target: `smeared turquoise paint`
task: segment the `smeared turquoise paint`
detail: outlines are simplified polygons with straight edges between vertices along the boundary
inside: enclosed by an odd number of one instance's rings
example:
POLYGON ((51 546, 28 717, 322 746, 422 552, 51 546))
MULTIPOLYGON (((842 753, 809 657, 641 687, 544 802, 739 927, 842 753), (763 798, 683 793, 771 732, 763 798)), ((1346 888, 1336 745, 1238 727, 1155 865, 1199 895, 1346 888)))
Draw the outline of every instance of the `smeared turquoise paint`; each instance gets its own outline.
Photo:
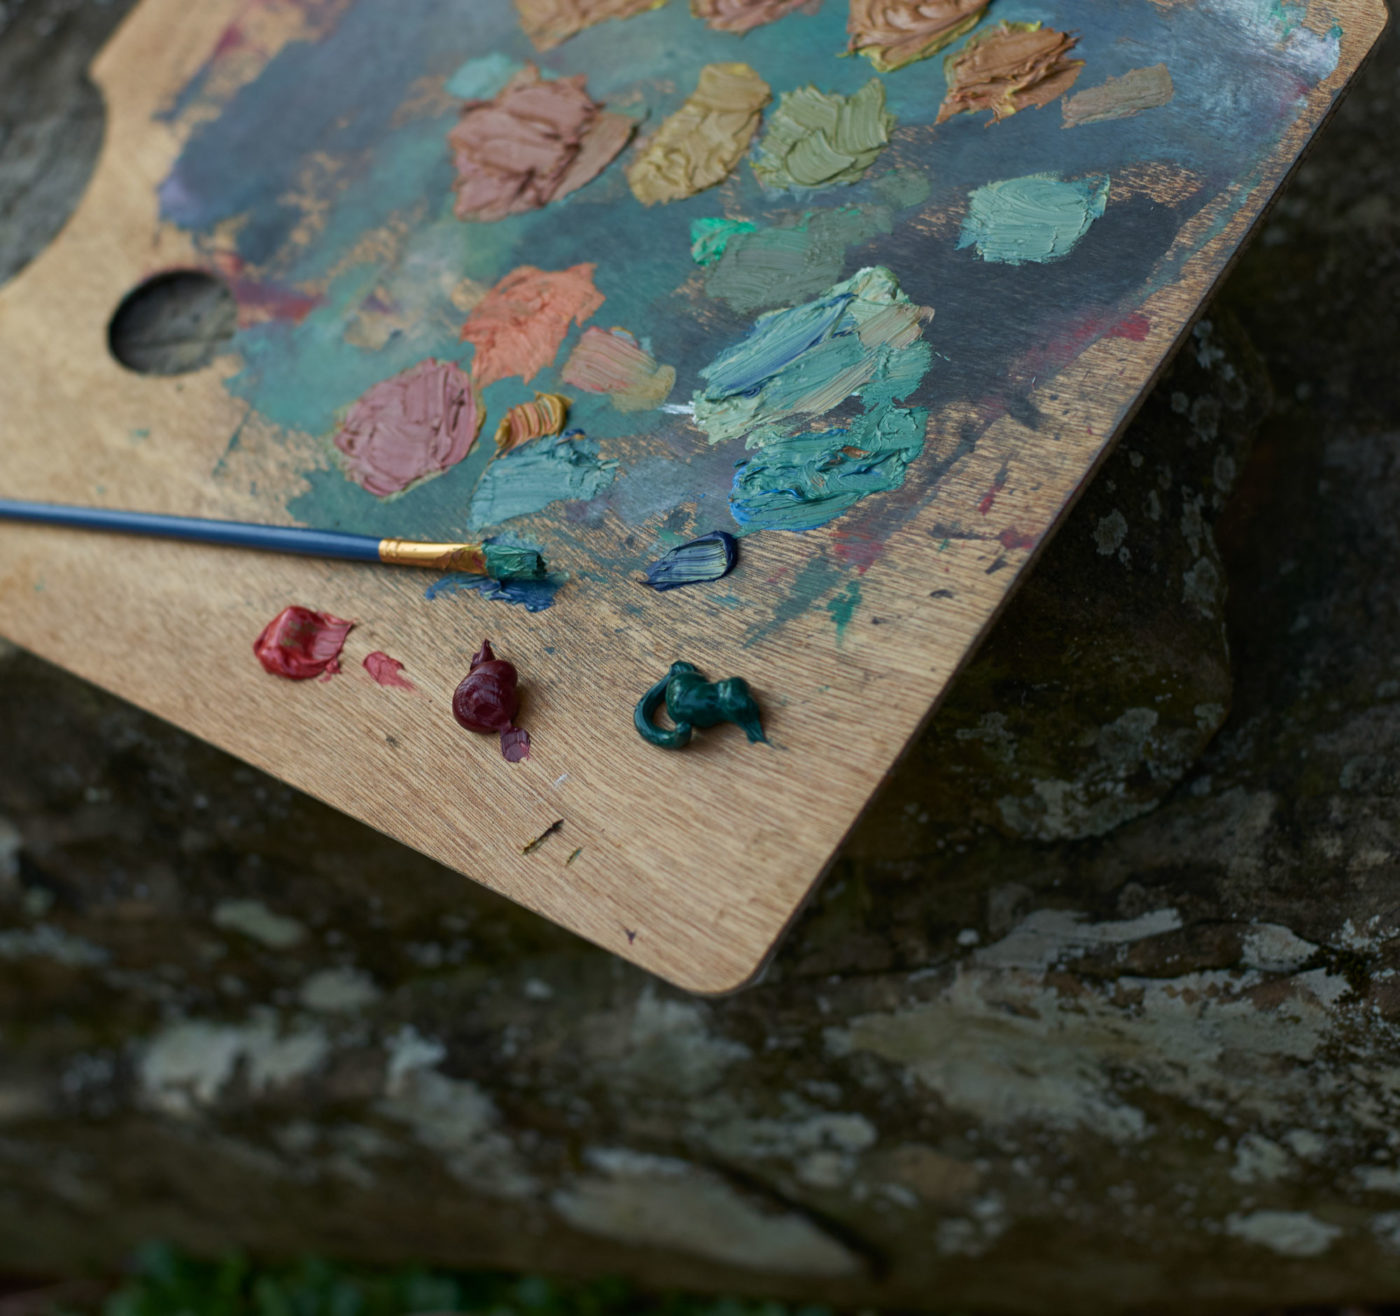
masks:
POLYGON ((884 406, 855 420, 850 428, 806 433, 771 441, 736 471, 730 509, 738 523, 750 530, 808 530, 827 523, 870 494, 898 489, 903 483, 909 463, 923 451, 927 410, 884 406))
POLYGON ((845 269, 847 249, 893 230, 893 214, 889 207, 873 205, 860 207, 849 206, 804 214, 797 222, 734 234, 707 279, 706 293, 743 314, 783 306, 818 295, 840 278, 845 269))
POLYGON ((859 581, 852 581, 842 592, 827 602, 826 609, 831 616, 835 625, 838 645, 844 640, 845 633, 861 603, 861 587, 859 581))
POLYGON ((485 100, 494 98, 523 67, 500 51, 493 53, 467 61, 445 82, 447 94, 466 100, 485 100))
POLYGON ((525 608, 532 613, 543 611, 553 606, 555 595, 565 582, 563 575, 548 576, 536 579, 499 581, 490 577, 463 573, 453 573, 436 580, 425 592, 425 598, 430 601, 473 591, 490 600, 499 600, 525 608))
POLYGON ((862 399, 869 410, 908 396, 918 387, 932 364, 931 350, 922 337, 921 325, 932 313, 912 303, 889 270, 873 266, 836 285, 821 299, 760 316, 750 334, 700 371, 709 386, 694 397, 695 421, 713 443, 744 436, 750 449, 796 433, 807 417, 823 415, 850 397, 862 399))
POLYGON ((700 217, 691 222, 691 257, 699 266, 708 266, 718 261, 724 254, 731 239, 740 234, 754 232, 758 226, 750 221, 735 220, 719 217, 700 217))
POLYGON ((972 193, 958 248, 976 247, 978 254, 988 262, 1018 265, 1028 261, 1044 263, 1067 256, 1092 225, 1105 212, 1111 180, 1104 174, 1068 181, 1051 174, 1036 174, 987 184, 972 193))
POLYGON ((911 303, 889 271, 876 266, 832 287, 822 299, 760 317, 750 335, 700 372, 710 386, 695 398, 695 419, 713 443, 742 437, 758 455, 739 466, 730 497, 734 520, 749 529, 805 530, 827 523, 870 494, 900 487, 909 463, 922 452, 927 411, 897 405, 920 385, 932 364, 932 351, 922 337, 922 324, 932 313, 911 303), (862 409, 825 429, 813 429, 810 422, 854 399, 862 409))
POLYGON ((587 500, 596 496, 612 482, 618 462, 599 459, 599 443, 585 437, 567 435, 555 441, 538 440, 497 458, 487 469, 472 498, 467 523, 473 532, 541 511, 551 503, 563 500, 587 500))

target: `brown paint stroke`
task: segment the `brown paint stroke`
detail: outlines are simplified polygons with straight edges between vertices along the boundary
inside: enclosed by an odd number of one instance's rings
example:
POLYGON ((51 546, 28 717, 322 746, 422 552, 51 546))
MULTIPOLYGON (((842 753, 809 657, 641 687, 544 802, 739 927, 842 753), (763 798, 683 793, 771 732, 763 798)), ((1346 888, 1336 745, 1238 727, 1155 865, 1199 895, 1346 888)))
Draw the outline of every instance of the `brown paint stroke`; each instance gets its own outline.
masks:
POLYGON ((674 114, 667 118, 645 143, 627 173, 635 197, 646 205, 682 200, 723 182, 742 158, 760 124, 763 109, 771 99, 770 85, 745 63, 715 63, 701 69, 696 90, 674 114))
POLYGON ((991 0, 851 0, 848 22, 849 50, 868 55, 878 70, 887 71, 900 68, 935 53, 969 30, 979 21, 991 0))
POLYGON ((628 18, 661 7, 667 0, 515 0, 523 29, 538 49, 545 50, 558 45, 585 29, 603 21, 628 18))
POLYGON ((1167 65, 1160 64, 1131 70, 1120 77, 1110 77, 1101 85, 1082 91, 1062 102, 1063 128, 1131 117, 1145 110, 1167 105, 1174 97, 1174 85, 1167 65))
POLYGON ((545 80, 534 65, 527 65, 492 100, 468 100, 447 138, 456 170, 454 211, 459 219, 489 222, 540 208, 584 186, 604 170, 629 141, 637 126, 630 117, 608 112, 586 92, 586 75, 545 80))
POLYGON ((983 35, 974 38, 945 62, 948 90, 936 122, 940 124, 958 114, 989 110, 998 122, 1028 107, 1042 107, 1067 91, 1077 79, 1085 62, 1066 58, 1078 40, 1064 32, 1037 24, 1015 24, 1004 22, 983 35))
POLYGON ((691 0, 692 15, 703 20, 712 28, 719 31, 742 34, 755 28, 775 21, 804 8, 809 12, 815 12, 821 0, 691 0))
POLYGON ((527 382, 553 362, 572 324, 582 325, 605 301, 592 281, 597 265, 585 263, 560 271, 544 271, 532 266, 521 266, 503 278, 475 308, 461 330, 461 339, 474 344, 473 375, 481 389, 502 378, 517 376, 527 382))

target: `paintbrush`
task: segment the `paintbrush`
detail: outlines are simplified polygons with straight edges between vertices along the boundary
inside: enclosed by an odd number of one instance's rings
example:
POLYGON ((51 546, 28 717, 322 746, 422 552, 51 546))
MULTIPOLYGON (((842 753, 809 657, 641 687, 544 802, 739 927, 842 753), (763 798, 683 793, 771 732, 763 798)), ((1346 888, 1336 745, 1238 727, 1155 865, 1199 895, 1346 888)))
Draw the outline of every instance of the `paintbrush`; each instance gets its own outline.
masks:
POLYGON ((333 559, 417 567, 486 576, 498 580, 535 580, 545 578, 547 567, 538 550, 488 541, 477 543, 430 543, 319 530, 13 500, 0 499, 0 519, 141 535, 333 559))

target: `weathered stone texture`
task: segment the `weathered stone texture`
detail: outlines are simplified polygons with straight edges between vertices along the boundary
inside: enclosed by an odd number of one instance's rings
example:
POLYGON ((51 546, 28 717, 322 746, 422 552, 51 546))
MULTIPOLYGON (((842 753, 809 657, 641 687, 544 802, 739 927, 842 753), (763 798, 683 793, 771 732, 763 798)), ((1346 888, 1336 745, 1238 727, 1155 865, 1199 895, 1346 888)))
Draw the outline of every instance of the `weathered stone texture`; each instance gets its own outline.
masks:
MULTIPOLYGON (((19 652, 0 659, 0 1266, 59 1270, 111 1261, 136 1240, 163 1235, 193 1246, 630 1274, 645 1281, 873 1304, 1015 1313, 1233 1311, 1270 1304, 1400 1298, 1400 593, 1400 378, 1396 372, 1400 223, 1395 209, 1398 41, 1389 41, 1177 367, 1077 510, 960 688, 862 827, 760 987, 721 1001, 689 1000, 223 755, 19 652), (1263 352, 1277 396, 1249 452, 1253 410, 1267 401, 1231 313, 1263 352)), ((10 1, 0 39, 91 45, 122 7, 10 1), (69 15, 44 38, 36 25, 49 12, 69 15)), ((15 177, 15 97, 0 79, 3 180, 15 177)), ((14 269, 43 216, 0 230, 0 268, 14 269)))

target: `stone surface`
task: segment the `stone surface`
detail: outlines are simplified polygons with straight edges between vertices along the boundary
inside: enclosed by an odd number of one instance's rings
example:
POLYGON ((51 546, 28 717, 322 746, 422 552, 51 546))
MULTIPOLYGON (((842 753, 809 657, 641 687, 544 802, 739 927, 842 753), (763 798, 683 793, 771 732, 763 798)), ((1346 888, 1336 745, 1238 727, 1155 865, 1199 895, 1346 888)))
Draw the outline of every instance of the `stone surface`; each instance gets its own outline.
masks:
MULTIPOLYGON (((1233 1312, 1267 1305, 1400 1300, 1400 596, 1400 377, 1397 372, 1399 41, 1391 38, 1229 284, 1181 369, 1092 489, 915 757, 895 776, 760 986, 724 1001, 689 1000, 219 753, 24 654, 0 650, 0 1266, 59 1272, 112 1263, 135 1241, 161 1235, 195 1247, 530 1267, 851 1304, 1024 1313, 1233 1312), (1277 397, 1248 457, 1249 404, 1233 407, 1222 362, 1253 375, 1230 313, 1263 352, 1277 397), (1230 675, 1217 623, 1226 580, 1230 675)), ((0 268, 14 269, 57 214, 19 127, 34 70, 0 79, 0 170, 0 268)), ((124 6, 11 0, 0 19, 0 61, 54 45, 35 67, 75 71, 124 6)))

